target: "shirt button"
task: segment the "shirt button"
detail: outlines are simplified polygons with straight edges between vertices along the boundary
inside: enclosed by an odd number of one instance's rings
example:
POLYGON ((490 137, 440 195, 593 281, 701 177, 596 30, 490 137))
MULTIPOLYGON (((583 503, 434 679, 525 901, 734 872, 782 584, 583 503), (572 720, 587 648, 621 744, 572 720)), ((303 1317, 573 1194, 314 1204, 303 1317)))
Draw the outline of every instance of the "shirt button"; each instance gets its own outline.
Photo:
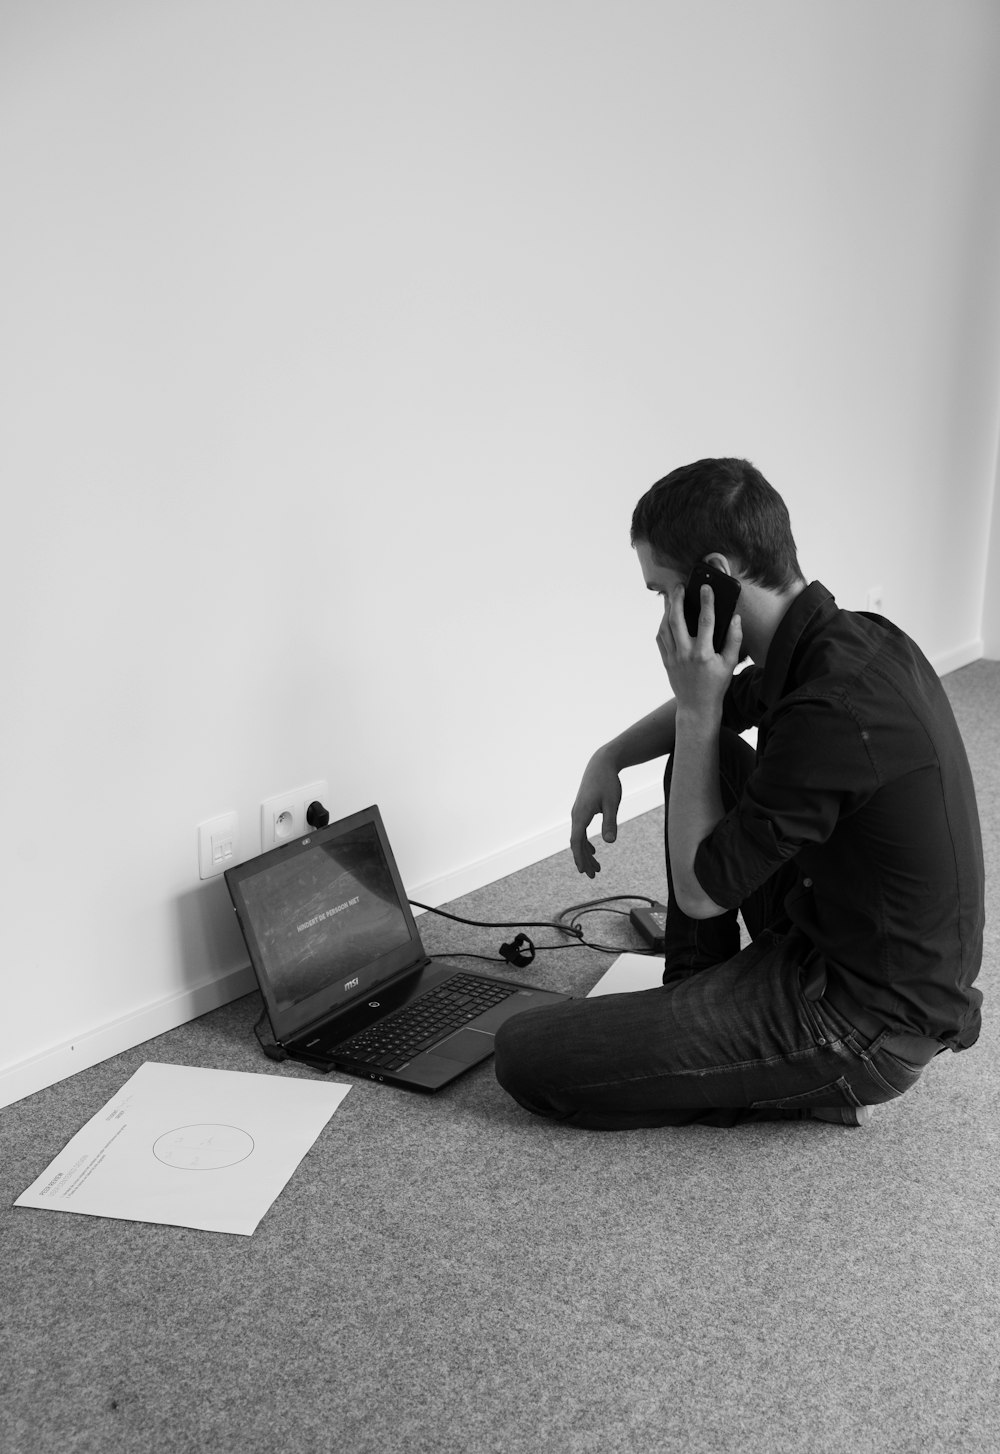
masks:
POLYGON ((803 879, 803 886, 807 888, 811 888, 813 886, 813 882, 812 878, 807 877, 803 879))

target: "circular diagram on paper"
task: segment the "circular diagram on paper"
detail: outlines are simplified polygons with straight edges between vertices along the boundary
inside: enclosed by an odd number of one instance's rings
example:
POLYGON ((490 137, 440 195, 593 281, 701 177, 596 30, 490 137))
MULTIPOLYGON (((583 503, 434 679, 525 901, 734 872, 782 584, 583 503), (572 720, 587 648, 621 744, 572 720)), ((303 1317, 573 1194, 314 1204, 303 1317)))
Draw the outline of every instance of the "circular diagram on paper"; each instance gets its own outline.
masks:
POLYGON ((164 1164, 178 1169, 213 1170, 232 1166, 246 1159, 254 1149, 254 1139, 245 1131, 229 1125, 206 1123, 182 1127, 160 1136, 153 1145, 154 1155, 164 1164))

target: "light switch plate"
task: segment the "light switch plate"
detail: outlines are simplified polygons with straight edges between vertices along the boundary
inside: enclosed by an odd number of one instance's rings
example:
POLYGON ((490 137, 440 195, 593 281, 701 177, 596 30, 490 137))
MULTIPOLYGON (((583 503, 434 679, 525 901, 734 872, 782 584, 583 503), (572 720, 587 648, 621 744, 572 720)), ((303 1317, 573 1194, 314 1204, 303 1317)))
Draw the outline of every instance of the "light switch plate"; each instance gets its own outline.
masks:
POLYGON ((237 812, 230 812, 198 824, 199 877, 203 880, 220 875, 228 868, 236 865, 240 860, 239 825, 237 812))

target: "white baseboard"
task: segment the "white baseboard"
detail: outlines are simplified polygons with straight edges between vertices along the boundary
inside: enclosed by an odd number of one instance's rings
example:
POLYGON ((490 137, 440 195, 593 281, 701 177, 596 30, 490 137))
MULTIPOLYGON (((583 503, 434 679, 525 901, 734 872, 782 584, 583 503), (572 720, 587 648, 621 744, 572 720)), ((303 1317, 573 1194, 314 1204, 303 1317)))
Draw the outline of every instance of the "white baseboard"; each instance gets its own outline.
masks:
POLYGON ((252 969, 248 966, 158 1001, 21 1062, 0 1073, 0 1109, 74 1074, 179 1026, 250 992, 257 987, 252 969))
MULTIPOLYGON (((250 965, 149 1005, 0 1072, 0 1108, 4 1107, 253 991, 257 985, 250 965)), ((413 897, 437 907, 529 866, 568 847, 568 820, 513 844, 507 848, 410 889, 413 897)), ((658 774, 655 780, 624 791, 618 819, 623 822, 662 804, 662 780, 658 774)), ((983 657, 983 640, 976 640, 931 660, 940 676, 961 668, 983 657)))
MULTIPOLYGON (((568 848, 569 844, 569 818, 565 822, 513 844, 505 849, 425 883, 410 891, 413 898, 437 906, 463 896, 568 848)), ((624 791, 618 815, 619 822, 627 821, 663 803, 662 768, 654 782, 624 791)))
POLYGON ((966 645, 932 658, 931 662, 940 677, 981 659, 984 655, 984 641, 980 638, 974 640, 966 645))

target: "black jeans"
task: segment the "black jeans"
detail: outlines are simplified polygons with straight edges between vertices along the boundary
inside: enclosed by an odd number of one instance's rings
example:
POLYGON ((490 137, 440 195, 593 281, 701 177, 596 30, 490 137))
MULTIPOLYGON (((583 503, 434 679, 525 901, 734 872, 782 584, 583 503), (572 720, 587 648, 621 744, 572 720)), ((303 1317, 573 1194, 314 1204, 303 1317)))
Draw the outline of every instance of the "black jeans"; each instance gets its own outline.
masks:
MULTIPOLYGON (((693 921, 681 912, 669 894, 663 988, 577 1000, 520 1014, 502 1026, 496 1037, 495 1069, 499 1083, 527 1110, 583 1127, 609 1129, 702 1123, 728 1127, 746 1121, 808 1117, 811 1109, 883 1103, 904 1093, 917 1081, 923 1067, 884 1048, 888 1033, 865 1035, 823 998, 824 977, 812 948, 784 916, 783 901, 796 876, 789 866, 752 895, 740 909, 752 943, 742 950, 736 910, 709 920, 693 921)), ((733 733, 722 733, 720 771, 724 808, 734 805, 755 759, 752 749, 733 733)), ((664 779, 668 805, 671 764, 664 779)))

